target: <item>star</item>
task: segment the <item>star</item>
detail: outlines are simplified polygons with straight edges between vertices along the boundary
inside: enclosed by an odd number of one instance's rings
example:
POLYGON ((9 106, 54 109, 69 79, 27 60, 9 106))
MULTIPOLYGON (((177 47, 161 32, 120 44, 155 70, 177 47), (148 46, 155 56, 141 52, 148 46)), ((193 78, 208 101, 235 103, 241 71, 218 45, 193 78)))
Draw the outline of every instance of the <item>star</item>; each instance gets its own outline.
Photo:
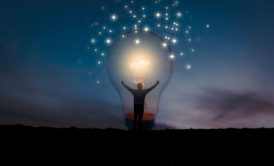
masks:
POLYGON ((160 12, 156 12, 155 15, 156 18, 160 18, 161 17, 161 13, 160 12))
POLYGON ((115 14, 112 14, 110 17, 111 21, 116 21, 118 18, 119 17, 115 14))
POLYGON ((150 30, 149 27, 145 26, 144 29, 145 32, 148 32, 150 30))
POLYGON ((163 47, 167 47, 167 43, 163 42, 162 45, 163 47))
POLYGON ((173 38, 172 41, 173 44, 176 44, 177 43, 177 39, 175 38, 173 38))
POLYGON ((179 19, 180 18, 182 17, 182 13, 180 11, 176 13, 176 15, 179 19))
POLYGON ((186 64, 185 68, 189 71, 190 70, 192 69, 192 65, 190 64, 186 64))
POLYGON ((206 28, 210 28, 210 25, 208 24, 206 24, 206 28))
POLYGON ((169 57, 171 57, 169 58, 173 60, 175 57, 174 53, 173 55, 172 53, 169 57))
POLYGON ((91 44, 95 44, 96 43, 96 39, 95 38, 91 38, 90 41, 91 44))
POLYGON ((141 41, 139 39, 135 39, 135 42, 137 45, 140 44, 141 41))
POLYGON ((110 45, 112 43, 112 39, 108 38, 105 40, 105 41, 107 45, 110 45))

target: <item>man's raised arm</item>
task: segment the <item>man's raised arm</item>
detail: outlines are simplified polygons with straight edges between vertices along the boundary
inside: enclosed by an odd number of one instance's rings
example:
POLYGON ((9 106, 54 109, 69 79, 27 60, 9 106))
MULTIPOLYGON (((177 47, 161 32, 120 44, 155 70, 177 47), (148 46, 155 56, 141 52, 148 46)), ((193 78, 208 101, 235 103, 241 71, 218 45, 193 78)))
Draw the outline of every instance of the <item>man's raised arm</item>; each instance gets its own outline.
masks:
POLYGON ((158 81, 155 83, 156 84, 151 87, 147 89, 146 88, 147 93, 154 89, 159 83, 159 81, 158 81))
POLYGON ((135 89, 133 89, 128 86, 122 81, 121 80, 121 84, 129 91, 131 92, 135 89))

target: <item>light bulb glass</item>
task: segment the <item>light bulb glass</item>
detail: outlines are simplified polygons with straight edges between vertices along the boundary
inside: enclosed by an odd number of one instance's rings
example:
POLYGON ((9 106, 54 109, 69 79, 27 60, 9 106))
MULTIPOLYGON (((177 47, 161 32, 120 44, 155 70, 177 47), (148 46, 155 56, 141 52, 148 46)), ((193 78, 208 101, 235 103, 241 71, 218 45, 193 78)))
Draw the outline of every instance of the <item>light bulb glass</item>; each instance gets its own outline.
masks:
POLYGON ((139 30, 125 34, 125 38, 121 38, 115 41, 108 52, 107 61, 107 71, 110 79, 113 85, 121 97, 122 105, 122 111, 125 117, 126 124, 128 128, 132 127, 134 111, 134 104, 133 95, 120 83, 122 81, 131 88, 137 89, 137 83, 143 83, 143 89, 149 88, 159 81, 159 85, 147 94, 145 100, 143 120, 143 127, 148 128, 152 128, 156 115, 159 110, 159 101, 161 94, 168 84, 173 72, 173 59, 170 58, 171 50, 167 45, 163 46, 164 40, 154 33, 139 30))

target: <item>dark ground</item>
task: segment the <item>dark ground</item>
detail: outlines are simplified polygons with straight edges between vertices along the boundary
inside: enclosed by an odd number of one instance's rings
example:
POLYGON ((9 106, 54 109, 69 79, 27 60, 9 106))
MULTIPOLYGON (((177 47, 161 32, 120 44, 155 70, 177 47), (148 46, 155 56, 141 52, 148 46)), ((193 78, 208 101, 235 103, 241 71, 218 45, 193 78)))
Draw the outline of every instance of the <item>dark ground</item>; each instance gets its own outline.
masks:
POLYGON ((1 151, 12 155, 25 155, 29 156, 31 160, 38 157, 41 161, 46 161, 64 156, 64 160, 67 162, 75 159, 76 155, 81 157, 76 162, 101 163, 113 163, 110 165, 154 165, 160 163, 156 165, 185 165, 181 163, 190 162, 194 165, 201 162, 208 163, 219 163, 219 160, 223 160, 221 165, 225 162, 233 162, 239 159, 249 161, 254 159, 258 159, 258 155, 264 154, 265 159, 272 159, 267 156, 273 154, 274 129, 226 129, 204 130, 172 130, 150 131, 137 132, 112 129, 89 129, 67 128, 59 128, 61 129, 42 127, 36 128, 17 125, 19 126, 0 126, 1 151), (27 155, 30 151, 31 155, 27 155))

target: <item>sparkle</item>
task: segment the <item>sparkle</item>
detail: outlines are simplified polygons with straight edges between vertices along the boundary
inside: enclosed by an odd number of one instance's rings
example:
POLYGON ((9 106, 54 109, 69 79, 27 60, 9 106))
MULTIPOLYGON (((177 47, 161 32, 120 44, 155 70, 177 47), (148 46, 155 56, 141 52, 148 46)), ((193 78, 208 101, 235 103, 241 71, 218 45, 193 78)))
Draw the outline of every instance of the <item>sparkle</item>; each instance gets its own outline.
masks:
POLYGON ((155 15, 156 18, 160 18, 161 17, 161 13, 160 12, 156 12, 155 15))
POLYGON ((136 45, 140 44, 141 40, 140 42, 140 39, 135 39, 135 44, 138 44, 136 45))
POLYGON ((116 21, 118 18, 119 17, 115 14, 112 14, 110 17, 111 21, 116 21))
POLYGON ((108 38, 105 40, 105 42, 107 45, 111 45, 112 41, 112 39, 108 38))
POLYGON ((175 7, 179 5, 179 1, 177 0, 173 2, 172 6, 175 7))
POLYGON ((96 39, 95 38, 91 38, 90 41, 91 44, 95 44, 96 43, 96 39))
POLYGON ((145 26, 147 27, 144 27, 144 31, 147 32, 150 30, 149 27, 145 26))
MULTIPOLYGON (((93 20, 91 24, 87 27, 94 29, 95 35, 90 37, 87 49, 101 58, 94 61, 94 64, 101 66, 105 63, 104 59, 107 55, 105 51, 107 46, 112 46, 114 37, 119 37, 123 40, 128 37, 125 33, 132 31, 136 37, 132 39, 132 43, 138 47, 142 46, 144 42, 139 36, 139 30, 146 32, 154 31, 165 39, 158 45, 164 49, 170 48, 177 51, 168 54, 168 59, 176 59, 188 55, 195 55, 196 48, 193 44, 197 41, 200 41, 200 36, 195 34, 191 26, 196 24, 191 24, 191 17, 188 12, 178 7, 180 0, 172 0, 163 2, 163 0, 152 0, 152 6, 141 5, 137 4, 137 0, 130 0, 126 2, 122 0, 115 0, 117 3, 117 8, 123 8, 118 14, 118 10, 111 11, 109 7, 105 5, 100 5, 99 10, 104 16, 103 20, 93 20), (179 44, 188 43, 185 49, 178 49, 179 44), (125 24, 116 24, 122 20, 125 24), (105 44, 102 48, 100 44, 105 44), (103 21, 105 24, 98 23, 103 21), (128 19, 127 21, 123 18, 128 19)), ((190 61, 182 65, 184 69, 189 70, 192 68, 190 61)), ((202 25, 204 29, 212 28, 208 21, 202 25)), ((100 83, 99 78, 94 81, 100 83)), ((82 64, 82 60, 79 60, 82 64)))
POLYGON ((172 53, 169 57, 171 58, 169 59, 174 59, 175 57, 174 53, 173 55, 172 53))
POLYGON ((177 39, 175 38, 173 38, 172 41, 173 44, 176 44, 177 43, 177 39))
POLYGON ((206 24, 206 28, 210 28, 210 25, 208 24, 206 24))
POLYGON ((187 70, 191 70, 192 69, 192 65, 190 64, 186 64, 185 67, 187 70))
POLYGON ((167 43, 163 42, 165 43, 162 43, 162 45, 164 48, 167 47, 167 43))
POLYGON ((98 80, 97 79, 96 84, 100 84, 100 81, 98 80))
POLYGON ((178 18, 183 17, 181 16, 183 15, 180 11, 176 13, 176 15, 178 18))

